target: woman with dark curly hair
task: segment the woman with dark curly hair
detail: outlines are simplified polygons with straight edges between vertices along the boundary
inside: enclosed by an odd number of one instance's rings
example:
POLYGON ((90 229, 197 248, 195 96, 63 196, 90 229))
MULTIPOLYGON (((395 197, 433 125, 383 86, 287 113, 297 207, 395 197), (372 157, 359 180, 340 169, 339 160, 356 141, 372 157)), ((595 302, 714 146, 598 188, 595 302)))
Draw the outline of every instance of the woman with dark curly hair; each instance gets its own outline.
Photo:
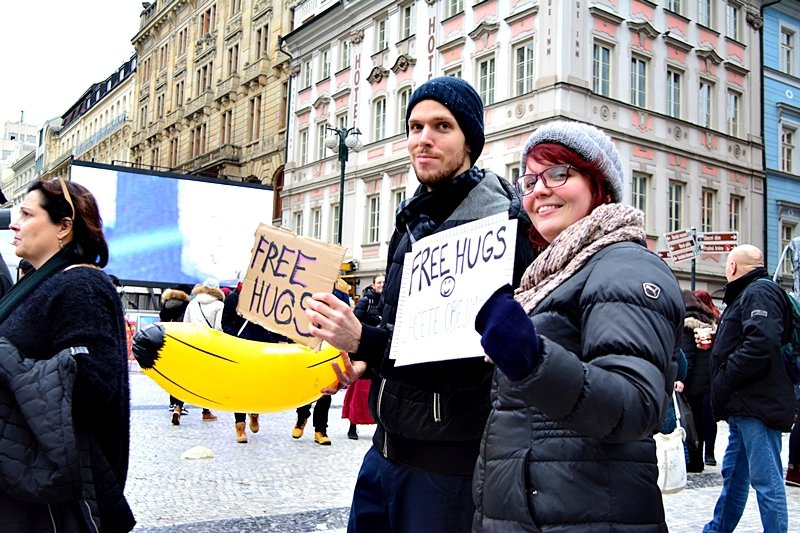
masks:
POLYGON ((129 456, 129 389, 125 322, 121 301, 109 277, 101 269, 107 264, 109 254, 95 197, 85 187, 61 179, 33 182, 21 205, 19 216, 10 224, 17 255, 29 261, 35 270, 20 280, 0 302, 0 336, 9 342, 15 354, 3 353, 3 370, 24 373, 27 368, 51 368, 46 365, 58 361, 60 372, 43 372, 34 393, 13 390, 13 380, 0 381, 0 394, 5 384, 22 410, 24 421, 11 411, 0 411, 0 424, 13 416, 18 432, 0 432, 0 456, 5 457, 0 482, 0 531, 16 533, 41 530, 127 532, 136 524, 124 494, 129 456), (22 446, 30 447, 33 442, 44 451, 58 447, 59 453, 46 462, 46 468, 30 459, 31 454, 13 454, 22 446), (64 399, 30 417, 25 409, 46 404, 58 396, 64 399), (15 356, 18 364, 14 367, 9 363, 15 356))

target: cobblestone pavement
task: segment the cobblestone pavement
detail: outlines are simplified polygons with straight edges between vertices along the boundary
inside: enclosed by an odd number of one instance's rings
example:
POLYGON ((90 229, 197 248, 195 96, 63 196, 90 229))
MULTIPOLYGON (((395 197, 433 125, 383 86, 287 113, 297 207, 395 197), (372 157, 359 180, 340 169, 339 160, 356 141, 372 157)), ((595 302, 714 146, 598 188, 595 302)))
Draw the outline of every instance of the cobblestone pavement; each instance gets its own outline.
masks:
MULTIPOLYGON (((201 422, 201 409, 189 406, 189 413, 181 418, 181 426, 171 426, 167 394, 146 376, 132 371, 131 457, 126 494, 138 522, 135 532, 205 533, 236 532, 344 532, 354 483, 362 459, 369 447, 374 426, 359 426, 360 440, 347 440, 348 421, 341 419, 342 392, 334 397, 330 411, 328 434, 332 440, 332 446, 320 446, 313 442, 313 429, 309 423, 301 440, 290 438, 295 416, 294 411, 260 415, 261 429, 256 435, 248 431, 249 443, 236 444, 233 413, 216 412, 220 419, 212 422, 201 422), (207 447, 215 454, 212 459, 183 460, 179 455, 195 446, 207 447)), ((673 533, 697 533, 710 518, 720 487, 719 467, 708 467, 704 473, 690 475, 688 488, 680 493, 664 496, 668 525, 673 533)), ((747 532, 761 531, 755 494, 751 492, 746 511, 737 531, 747 532)), ((787 487, 791 531, 800 531, 800 488, 787 487)), ((726 424, 720 424, 716 455, 719 460, 723 455, 727 437, 726 424)), ((784 465, 787 452, 788 435, 784 441, 784 465)))

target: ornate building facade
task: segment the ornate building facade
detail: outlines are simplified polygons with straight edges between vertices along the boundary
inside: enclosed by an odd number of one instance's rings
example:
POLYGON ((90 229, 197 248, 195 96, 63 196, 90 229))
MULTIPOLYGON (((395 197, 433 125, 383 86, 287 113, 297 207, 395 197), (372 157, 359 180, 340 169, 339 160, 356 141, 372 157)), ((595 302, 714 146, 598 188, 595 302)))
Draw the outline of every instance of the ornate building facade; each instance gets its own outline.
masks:
MULTIPOLYGON (((760 3, 737 0, 703 0, 698 2, 639 0, 559 2, 532 0, 426 0, 390 2, 384 0, 306 1, 295 6, 292 30, 284 39, 293 57, 289 135, 281 223, 297 232, 336 242, 339 213, 344 217, 343 241, 349 258, 359 262, 362 282, 383 269, 397 203, 418 186, 405 150, 405 108, 412 90, 434 75, 461 76, 474 85, 486 103, 486 146, 477 164, 514 180, 518 173, 520 148, 532 130, 550 120, 567 119, 591 123, 610 133, 621 153, 626 177, 624 199, 644 211, 650 248, 667 248, 663 233, 694 227, 700 232, 739 231, 739 241, 763 246, 765 177, 763 172, 760 103, 760 3), (325 146, 327 127, 358 127, 365 146, 361 152, 350 152, 344 188, 344 206, 339 205, 339 161, 325 146)), ((697 288, 706 288, 719 297, 724 278, 724 255, 700 253, 696 259, 697 288)), ((668 262, 684 285, 689 285, 690 262, 668 262)))
POLYGON ((268 0, 158 0, 142 11, 140 29, 132 40, 140 60, 136 83, 135 122, 131 153, 134 166, 178 173, 187 173, 280 186, 284 164, 288 56, 279 50, 279 36, 287 23, 290 12, 284 2, 268 0))

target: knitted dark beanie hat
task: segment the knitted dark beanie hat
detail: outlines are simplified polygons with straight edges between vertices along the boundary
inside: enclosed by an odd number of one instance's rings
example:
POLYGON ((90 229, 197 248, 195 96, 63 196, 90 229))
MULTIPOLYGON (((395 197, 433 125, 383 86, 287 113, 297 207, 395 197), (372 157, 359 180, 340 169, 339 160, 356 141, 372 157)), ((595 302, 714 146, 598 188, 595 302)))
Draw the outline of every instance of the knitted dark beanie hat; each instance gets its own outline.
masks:
POLYGON ((414 106, 422 100, 431 99, 443 104, 453 115, 464 134, 466 142, 470 149, 470 160, 473 165, 479 157, 485 144, 483 117, 484 109, 481 98, 472 86, 460 78, 448 76, 444 76, 431 79, 417 88, 411 96, 406 110, 406 131, 408 136, 408 120, 414 106))

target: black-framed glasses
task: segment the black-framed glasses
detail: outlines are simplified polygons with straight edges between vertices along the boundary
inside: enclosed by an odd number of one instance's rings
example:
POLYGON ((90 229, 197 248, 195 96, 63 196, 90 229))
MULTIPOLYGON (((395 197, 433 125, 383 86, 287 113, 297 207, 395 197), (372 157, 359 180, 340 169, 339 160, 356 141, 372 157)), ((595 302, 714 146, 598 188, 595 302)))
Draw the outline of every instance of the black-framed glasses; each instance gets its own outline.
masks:
POLYGON ((545 186, 549 188, 554 188, 562 186, 570 176, 570 171, 573 167, 568 164, 562 164, 549 167, 538 173, 530 173, 522 175, 517 179, 515 184, 517 192, 523 196, 532 193, 539 180, 542 180, 545 186))

